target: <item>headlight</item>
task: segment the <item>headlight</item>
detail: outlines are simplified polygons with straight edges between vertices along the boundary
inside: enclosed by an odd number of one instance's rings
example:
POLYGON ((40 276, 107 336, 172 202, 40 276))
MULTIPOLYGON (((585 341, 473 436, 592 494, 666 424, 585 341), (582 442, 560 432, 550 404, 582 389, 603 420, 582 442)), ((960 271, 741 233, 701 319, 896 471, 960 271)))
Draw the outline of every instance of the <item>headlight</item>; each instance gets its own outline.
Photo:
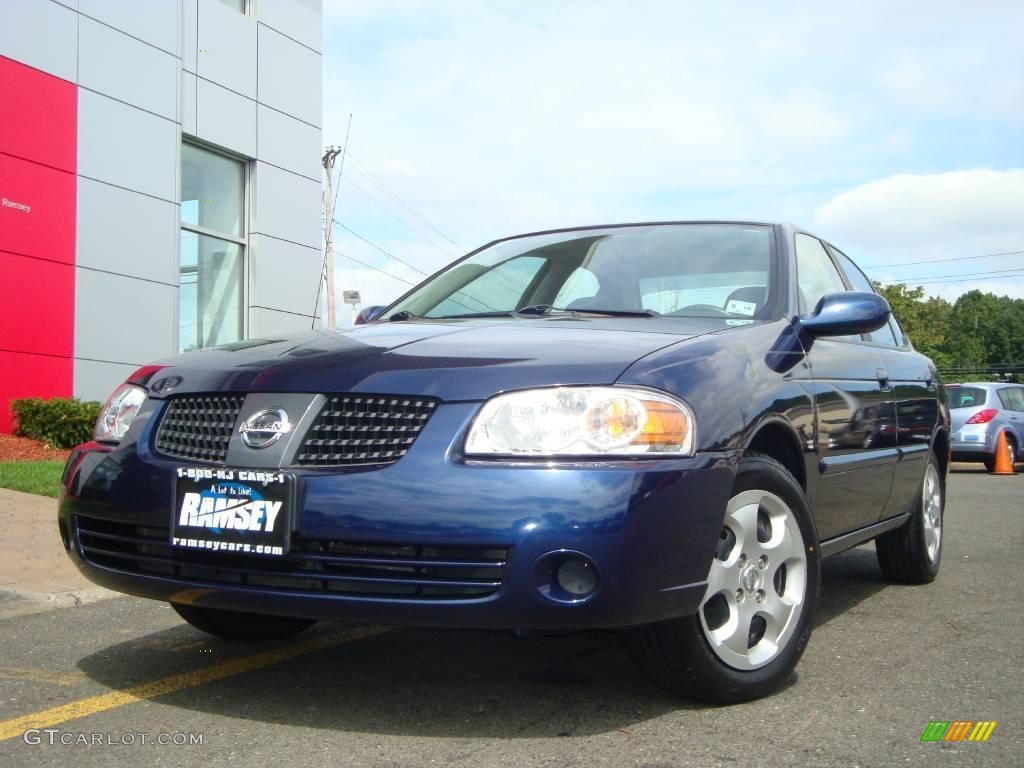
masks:
POLYGON ((146 392, 139 387, 128 384, 122 384, 110 397, 102 407, 94 431, 94 439, 98 441, 119 442, 127 432, 146 399, 146 392))
POLYGON ((695 444, 695 427, 693 414, 685 404, 671 396, 643 389, 622 387, 562 387, 558 388, 526 390, 499 395, 486 402, 471 426, 465 448, 466 455, 581 456, 632 455, 692 455, 695 444))

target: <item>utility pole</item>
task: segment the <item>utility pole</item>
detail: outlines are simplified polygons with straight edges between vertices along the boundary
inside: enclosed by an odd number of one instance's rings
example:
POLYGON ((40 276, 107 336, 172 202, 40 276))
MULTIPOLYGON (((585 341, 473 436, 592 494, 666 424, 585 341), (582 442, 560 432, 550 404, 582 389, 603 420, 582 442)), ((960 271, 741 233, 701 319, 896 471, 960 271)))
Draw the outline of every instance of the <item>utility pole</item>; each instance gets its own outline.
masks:
POLYGON ((341 155, 341 165, 339 171, 339 184, 348 143, 352 119, 350 113, 343 147, 327 146, 322 157, 322 164, 326 173, 325 218, 325 261, 327 300, 327 327, 333 329, 336 325, 336 302, 334 280, 333 231, 336 202, 333 184, 333 168, 337 157, 341 155))
POLYGON ((335 160, 342 150, 335 146, 327 146, 322 157, 322 164, 326 173, 325 222, 325 271, 326 277, 327 327, 331 329, 335 328, 335 299, 333 245, 333 216, 334 206, 333 169, 335 160))

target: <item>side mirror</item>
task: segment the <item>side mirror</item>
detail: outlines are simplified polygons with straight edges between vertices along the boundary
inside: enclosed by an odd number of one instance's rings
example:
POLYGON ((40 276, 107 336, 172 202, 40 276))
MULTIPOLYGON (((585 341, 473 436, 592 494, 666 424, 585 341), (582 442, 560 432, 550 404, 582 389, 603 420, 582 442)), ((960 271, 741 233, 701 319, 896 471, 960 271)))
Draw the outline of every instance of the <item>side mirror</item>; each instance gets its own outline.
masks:
POLYGON ((355 320, 355 325, 361 325, 366 324, 374 320, 382 314, 386 307, 382 305, 374 305, 362 309, 358 314, 355 320))
POLYGON ((822 337, 866 334, 877 330, 887 323, 890 317, 891 309, 887 301, 877 294, 866 292, 843 292, 828 294, 822 297, 813 313, 800 318, 800 324, 803 330, 813 337, 822 337))

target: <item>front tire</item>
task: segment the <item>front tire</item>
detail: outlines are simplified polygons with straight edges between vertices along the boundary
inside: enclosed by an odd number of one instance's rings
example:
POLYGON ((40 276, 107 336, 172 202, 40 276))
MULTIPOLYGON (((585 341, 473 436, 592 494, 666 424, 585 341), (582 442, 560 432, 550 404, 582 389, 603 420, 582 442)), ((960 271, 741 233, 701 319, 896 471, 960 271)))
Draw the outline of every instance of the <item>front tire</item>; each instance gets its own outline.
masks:
POLYGON ((710 567, 707 590, 696 615, 631 630, 626 635, 627 650, 643 674, 655 684, 676 694, 728 704, 759 698, 778 689, 789 678, 809 640, 820 587, 820 557, 809 508, 803 489, 782 465, 770 457, 754 454, 741 459, 723 525, 722 534, 710 567))
POLYGON ((256 642, 289 638, 307 629, 317 622, 313 620, 220 610, 200 606, 170 603, 174 610, 187 622, 194 627, 206 633, 223 639, 256 642))
POLYGON ((922 584, 932 582, 937 576, 941 559, 945 487, 936 457, 932 452, 925 472, 920 493, 909 521, 900 528, 882 535, 876 539, 876 550, 878 561, 884 576, 891 581, 922 584))

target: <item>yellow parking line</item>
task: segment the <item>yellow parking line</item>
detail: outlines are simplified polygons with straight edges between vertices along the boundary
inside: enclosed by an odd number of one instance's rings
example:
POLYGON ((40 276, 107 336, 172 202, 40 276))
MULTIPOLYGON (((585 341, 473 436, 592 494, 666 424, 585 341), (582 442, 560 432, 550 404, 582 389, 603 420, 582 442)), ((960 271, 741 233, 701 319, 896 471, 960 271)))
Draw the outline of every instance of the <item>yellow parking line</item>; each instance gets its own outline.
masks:
POLYGON ((31 682, 64 686, 78 684, 88 679, 84 672, 78 671, 67 673, 59 673, 31 668, 0 667, 0 680, 27 680, 31 682))
POLYGON ((343 643, 387 632, 384 627, 359 627, 339 635, 317 638, 256 654, 229 660, 219 664, 193 671, 172 675, 125 689, 85 698, 45 710, 0 722, 0 741, 19 736, 29 729, 51 728, 63 722, 114 709, 134 702, 155 698, 282 662, 289 659, 343 643))

